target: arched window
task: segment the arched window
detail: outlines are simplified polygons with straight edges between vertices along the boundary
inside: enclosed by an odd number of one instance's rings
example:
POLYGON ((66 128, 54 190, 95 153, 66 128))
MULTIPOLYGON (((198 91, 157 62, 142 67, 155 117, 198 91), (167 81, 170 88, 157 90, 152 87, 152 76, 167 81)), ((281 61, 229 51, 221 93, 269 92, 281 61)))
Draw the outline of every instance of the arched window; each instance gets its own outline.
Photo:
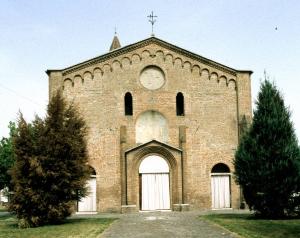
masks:
POLYGON ((124 99, 125 109, 125 115, 133 115, 133 109, 132 96, 130 92, 127 92, 125 95, 124 99))
POLYGON ((226 165, 222 163, 219 163, 217 164, 212 168, 211 173, 230 173, 230 170, 227 165, 226 165))
POLYGON ((179 92, 176 97, 176 115, 179 116, 184 116, 184 97, 182 93, 180 92, 179 92))

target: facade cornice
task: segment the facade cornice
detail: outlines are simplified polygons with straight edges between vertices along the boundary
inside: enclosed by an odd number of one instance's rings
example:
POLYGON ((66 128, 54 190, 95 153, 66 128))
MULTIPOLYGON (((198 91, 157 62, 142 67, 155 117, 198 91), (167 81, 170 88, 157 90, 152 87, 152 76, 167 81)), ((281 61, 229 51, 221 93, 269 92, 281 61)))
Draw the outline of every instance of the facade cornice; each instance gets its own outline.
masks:
POLYGON ((228 73, 232 75, 236 76, 237 73, 247 73, 252 74, 252 71, 246 70, 237 70, 219 63, 204 57, 191 52, 162 40, 155 37, 151 37, 141 41, 119 48, 111 51, 107 53, 91 59, 87 60, 75 65, 59 70, 47 70, 46 73, 48 74, 55 71, 61 71, 63 75, 66 75, 93 65, 115 58, 119 56, 133 51, 153 43, 166 49, 175 52, 184 56, 200 62, 204 64, 215 68, 228 73))

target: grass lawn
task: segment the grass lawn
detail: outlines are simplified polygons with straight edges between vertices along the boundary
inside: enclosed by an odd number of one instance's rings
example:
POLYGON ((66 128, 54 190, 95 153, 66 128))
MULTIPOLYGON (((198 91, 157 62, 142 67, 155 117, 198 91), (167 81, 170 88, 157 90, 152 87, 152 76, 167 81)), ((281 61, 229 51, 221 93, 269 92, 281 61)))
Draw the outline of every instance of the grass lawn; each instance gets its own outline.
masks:
POLYGON ((50 225, 36 228, 22 229, 17 228, 17 221, 15 217, 9 214, 5 215, 0 214, 0 238, 35 238, 66 238, 81 237, 88 238, 97 237, 116 219, 96 218, 82 218, 68 219, 65 224, 57 225, 50 225))
POLYGON ((8 209, 4 206, 0 205, 0 212, 8 211, 6 210, 8 209))
POLYGON ((250 238, 261 238, 266 237, 279 238, 283 237, 288 238, 300 238, 300 219, 280 220, 271 220, 255 219, 253 215, 245 214, 212 214, 210 215, 201 216, 201 218, 210 221, 219 225, 233 232, 238 234, 243 237, 250 238))

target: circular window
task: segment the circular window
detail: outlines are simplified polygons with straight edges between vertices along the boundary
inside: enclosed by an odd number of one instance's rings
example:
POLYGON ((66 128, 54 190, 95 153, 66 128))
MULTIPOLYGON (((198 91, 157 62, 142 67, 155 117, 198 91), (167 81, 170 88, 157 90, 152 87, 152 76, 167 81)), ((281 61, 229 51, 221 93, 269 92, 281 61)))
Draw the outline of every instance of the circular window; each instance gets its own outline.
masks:
POLYGON ((148 66, 150 67, 146 67, 142 72, 140 76, 140 81, 142 85, 146 88, 150 90, 155 90, 160 88, 164 85, 165 81, 165 77, 163 72, 159 67, 153 66, 148 66))

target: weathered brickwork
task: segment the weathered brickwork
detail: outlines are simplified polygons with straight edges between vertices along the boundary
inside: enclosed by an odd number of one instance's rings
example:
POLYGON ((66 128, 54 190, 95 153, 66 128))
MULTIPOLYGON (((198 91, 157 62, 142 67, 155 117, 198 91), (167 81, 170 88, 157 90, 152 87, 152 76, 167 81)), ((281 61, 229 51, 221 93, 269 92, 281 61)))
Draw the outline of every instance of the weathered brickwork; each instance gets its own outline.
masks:
MULTIPOLYGON (((49 91, 50 97, 57 90, 62 90, 65 98, 79 107, 88 127, 88 148, 90 165, 95 168, 97 175, 97 207, 99 212, 112 211, 121 212, 121 205, 136 205, 139 210, 138 187, 138 171, 137 166, 142 158, 148 153, 165 153, 165 157, 170 158, 171 170, 171 200, 173 204, 183 203, 190 204, 191 209, 211 209, 211 168, 218 163, 225 163, 233 173, 232 161, 239 139, 239 123, 243 115, 251 121, 251 92, 250 71, 243 71, 235 70, 201 57, 155 38, 155 36, 129 46, 117 49, 105 55, 62 70, 49 70, 49 91), (136 149, 136 121, 139 115, 148 110, 159 111, 168 120, 168 148, 161 144, 148 144, 143 147, 136 149), (142 86, 139 79, 142 69, 151 65, 158 66, 165 74, 165 83, 161 88, 154 90, 149 90, 142 86), (133 98, 133 116, 125 116, 124 107, 124 95, 129 91, 133 98), (176 116, 176 96, 179 91, 184 95, 184 116, 176 116), (179 127, 184 135, 184 141, 179 136, 179 127), (125 166, 125 156, 128 162, 125 166)), ((240 192, 231 175, 231 204, 233 208, 238 208, 240 203, 240 192)))

